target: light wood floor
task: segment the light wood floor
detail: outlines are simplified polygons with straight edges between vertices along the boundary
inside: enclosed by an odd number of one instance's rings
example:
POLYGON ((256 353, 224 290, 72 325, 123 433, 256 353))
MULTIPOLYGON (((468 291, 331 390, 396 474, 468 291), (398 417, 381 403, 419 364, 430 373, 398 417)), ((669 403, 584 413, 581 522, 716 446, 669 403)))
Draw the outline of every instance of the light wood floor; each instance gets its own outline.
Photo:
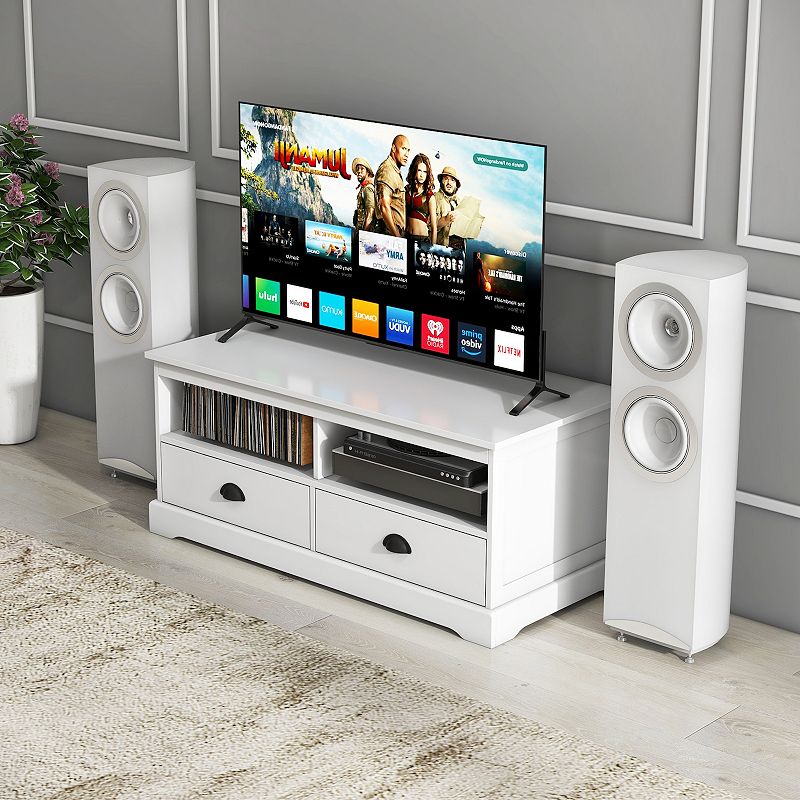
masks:
POLYGON ((620 644, 602 622, 602 595, 598 595, 525 629, 516 639, 492 651, 466 642, 444 629, 184 541, 164 539, 147 531, 147 504, 156 495, 152 486, 132 479, 113 479, 96 461, 95 424, 43 408, 37 439, 22 445, 0 447, 0 524, 268 621, 432 683, 650 761, 693 778, 750 798, 800 798, 800 636, 735 616, 726 639, 688 665, 662 648, 636 642, 620 644))

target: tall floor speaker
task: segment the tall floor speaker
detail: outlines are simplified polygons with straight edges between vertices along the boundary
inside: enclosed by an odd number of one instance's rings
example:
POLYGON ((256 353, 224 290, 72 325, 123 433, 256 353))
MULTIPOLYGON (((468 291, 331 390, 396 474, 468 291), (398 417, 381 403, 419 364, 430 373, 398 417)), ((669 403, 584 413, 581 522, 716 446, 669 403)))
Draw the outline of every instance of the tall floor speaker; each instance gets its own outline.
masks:
POLYGON ((195 172, 194 162, 172 158, 144 158, 105 162, 88 167, 93 298, 95 377, 98 454, 99 461, 113 469, 155 481, 154 380, 152 366, 142 354, 149 349, 198 335, 195 172))
POLYGON ((680 651, 691 663, 693 654, 718 642, 727 632, 729 619, 747 273, 747 264, 742 257, 707 251, 680 251, 645 254, 624 260, 616 267, 611 403, 611 425, 604 620, 624 641, 626 633, 680 651))

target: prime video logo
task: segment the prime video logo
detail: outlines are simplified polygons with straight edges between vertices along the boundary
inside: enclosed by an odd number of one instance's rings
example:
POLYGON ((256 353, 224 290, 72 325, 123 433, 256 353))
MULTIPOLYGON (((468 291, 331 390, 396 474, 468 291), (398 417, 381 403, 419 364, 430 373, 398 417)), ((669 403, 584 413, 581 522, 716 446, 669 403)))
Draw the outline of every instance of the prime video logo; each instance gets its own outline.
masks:
POLYGON ((459 323, 458 338, 458 356, 464 358, 481 363, 485 363, 487 356, 487 332, 485 327, 467 323, 459 323))
POLYGON ((484 347, 484 335, 481 331, 477 331, 473 329, 462 329, 460 343, 463 350, 466 354, 473 356, 480 355, 484 347))

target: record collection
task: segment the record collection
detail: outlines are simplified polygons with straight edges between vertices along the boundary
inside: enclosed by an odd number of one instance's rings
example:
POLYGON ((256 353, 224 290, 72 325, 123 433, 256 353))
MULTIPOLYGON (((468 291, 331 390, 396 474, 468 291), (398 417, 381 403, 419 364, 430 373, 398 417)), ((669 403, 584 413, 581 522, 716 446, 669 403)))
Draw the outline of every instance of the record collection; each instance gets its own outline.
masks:
POLYGON ((190 384, 184 384, 183 428, 185 432, 258 455, 302 466, 310 465, 313 459, 312 438, 312 417, 190 384))

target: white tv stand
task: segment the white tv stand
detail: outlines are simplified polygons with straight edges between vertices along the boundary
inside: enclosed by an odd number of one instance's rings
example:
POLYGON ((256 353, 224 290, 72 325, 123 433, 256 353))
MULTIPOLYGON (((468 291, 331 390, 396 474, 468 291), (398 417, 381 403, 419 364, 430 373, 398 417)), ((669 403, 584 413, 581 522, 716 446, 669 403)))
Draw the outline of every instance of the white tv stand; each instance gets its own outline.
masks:
POLYGON ((188 539, 451 628, 466 639, 491 648, 513 638, 523 627, 603 588, 610 397, 610 387, 554 374, 549 379, 572 396, 563 400, 543 396, 516 418, 507 413, 530 386, 526 380, 381 347, 288 324, 277 330, 245 329, 223 345, 210 335, 149 351, 155 372, 158 495, 150 505, 150 531, 167 537, 188 539), (331 451, 359 429, 488 463, 487 518, 472 517, 345 480, 333 474, 331 451), (298 468, 224 447, 181 432, 184 381, 313 416, 314 467, 298 468), (389 552, 381 543, 388 533, 399 533, 411 544, 411 554, 389 552), (221 485, 233 481, 244 491, 244 502, 230 502, 219 495, 221 485))

